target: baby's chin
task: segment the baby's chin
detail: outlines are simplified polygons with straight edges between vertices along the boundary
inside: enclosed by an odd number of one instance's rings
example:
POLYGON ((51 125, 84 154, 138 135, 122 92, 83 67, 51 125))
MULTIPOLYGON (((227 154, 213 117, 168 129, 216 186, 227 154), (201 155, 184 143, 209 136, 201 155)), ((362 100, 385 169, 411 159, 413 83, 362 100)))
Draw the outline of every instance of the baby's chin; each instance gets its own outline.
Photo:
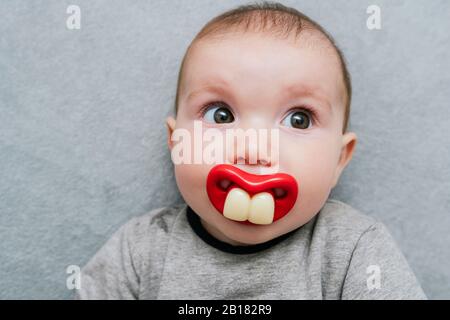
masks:
MULTIPOLYGON (((301 221, 296 222, 292 221, 293 216, 289 217, 287 216, 268 225, 245 224, 228 219, 221 215, 216 213, 217 216, 210 217, 209 221, 209 225, 222 234, 229 241, 225 241, 233 245, 254 245, 266 242, 281 236, 299 227, 305 223, 301 221)), ((205 219, 202 219, 204 225, 208 226, 208 222, 205 223, 205 219)))
POLYGON ((261 232, 261 230, 255 230, 253 231, 249 229, 261 229, 261 226, 245 226, 245 230, 236 227, 231 230, 222 230, 223 234, 236 243, 231 244, 238 245, 254 245, 266 242, 276 238, 276 235, 271 232, 261 232))

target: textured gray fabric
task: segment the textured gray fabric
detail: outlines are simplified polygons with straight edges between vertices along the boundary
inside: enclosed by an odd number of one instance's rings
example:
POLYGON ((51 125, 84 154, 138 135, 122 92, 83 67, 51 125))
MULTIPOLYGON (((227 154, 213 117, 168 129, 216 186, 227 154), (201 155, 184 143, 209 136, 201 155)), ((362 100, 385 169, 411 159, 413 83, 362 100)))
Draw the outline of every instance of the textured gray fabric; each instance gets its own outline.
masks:
MULTIPOLYGON (((69 298, 73 293, 66 288, 67 265, 84 265, 117 228, 130 218, 156 208, 180 203, 166 146, 164 119, 172 110, 177 72, 184 51, 195 34, 211 17, 244 1, 191 0, 113 1, 108 0, 46 1, 6 0, 0 2, 0 112, 0 298, 69 298), (81 10, 81 30, 66 29, 66 9, 69 4, 78 4, 81 10)), ((450 298, 450 193, 450 107, 450 38, 449 1, 357 0, 281 1, 302 11, 321 23, 335 38, 346 56, 353 79, 354 92, 350 128, 358 134, 359 140, 354 158, 333 193, 334 197, 383 222, 391 231, 429 298, 450 298), (377 4, 381 7, 382 30, 366 29, 367 6, 377 4)))
POLYGON ((383 224, 359 213, 348 205, 329 199, 318 215, 288 238, 265 250, 249 254, 240 254, 224 252, 204 242, 192 229, 187 220, 186 206, 159 209, 142 216, 132 219, 117 231, 83 269, 80 289, 76 295, 77 299, 368 299, 424 299, 424 294, 406 261, 383 224), (372 276, 371 269, 374 265, 379 271, 379 284, 375 288, 368 279, 372 276))

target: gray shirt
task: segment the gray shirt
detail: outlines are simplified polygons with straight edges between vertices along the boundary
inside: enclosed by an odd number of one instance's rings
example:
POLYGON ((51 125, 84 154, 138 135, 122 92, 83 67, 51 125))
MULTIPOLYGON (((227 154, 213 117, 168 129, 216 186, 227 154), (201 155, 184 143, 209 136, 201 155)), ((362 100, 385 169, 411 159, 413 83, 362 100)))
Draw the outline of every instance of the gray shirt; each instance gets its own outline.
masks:
POLYGON ((81 271, 81 287, 74 298, 83 299, 422 299, 426 298, 407 262, 384 225, 372 218, 364 215, 348 205, 336 200, 328 200, 318 214, 305 225, 288 234, 261 245, 245 247, 233 247, 214 238, 203 229, 197 215, 185 204, 154 210, 144 215, 132 219, 120 228, 95 255, 81 271))

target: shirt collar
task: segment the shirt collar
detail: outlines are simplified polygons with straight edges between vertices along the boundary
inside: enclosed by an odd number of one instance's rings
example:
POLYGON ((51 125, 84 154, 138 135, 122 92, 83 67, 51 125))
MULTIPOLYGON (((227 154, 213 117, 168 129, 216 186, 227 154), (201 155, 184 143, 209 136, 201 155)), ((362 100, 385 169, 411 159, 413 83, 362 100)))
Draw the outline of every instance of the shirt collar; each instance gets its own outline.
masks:
POLYGON ((267 249, 272 247, 277 244, 286 239, 295 233, 300 227, 290 232, 268 241, 263 243, 253 245, 241 246, 235 246, 225 242, 219 240, 211 235, 203 226, 197 213, 192 210, 188 205, 187 207, 186 213, 189 224, 194 232, 205 242, 215 248, 219 250, 227 253, 238 254, 247 254, 256 253, 267 249))

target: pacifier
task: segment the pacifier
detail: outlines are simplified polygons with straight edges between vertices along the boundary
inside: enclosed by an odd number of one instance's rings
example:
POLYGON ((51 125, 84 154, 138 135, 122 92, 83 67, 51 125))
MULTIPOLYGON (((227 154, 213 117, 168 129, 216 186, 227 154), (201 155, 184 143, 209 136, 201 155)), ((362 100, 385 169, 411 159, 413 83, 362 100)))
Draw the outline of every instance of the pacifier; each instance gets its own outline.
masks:
POLYGON ((208 197, 215 208, 227 218, 236 221, 246 224, 268 225, 288 214, 297 199, 298 189, 296 180, 290 175, 283 173, 261 175, 248 173, 232 165, 222 164, 212 168, 208 175, 206 185, 208 197))

